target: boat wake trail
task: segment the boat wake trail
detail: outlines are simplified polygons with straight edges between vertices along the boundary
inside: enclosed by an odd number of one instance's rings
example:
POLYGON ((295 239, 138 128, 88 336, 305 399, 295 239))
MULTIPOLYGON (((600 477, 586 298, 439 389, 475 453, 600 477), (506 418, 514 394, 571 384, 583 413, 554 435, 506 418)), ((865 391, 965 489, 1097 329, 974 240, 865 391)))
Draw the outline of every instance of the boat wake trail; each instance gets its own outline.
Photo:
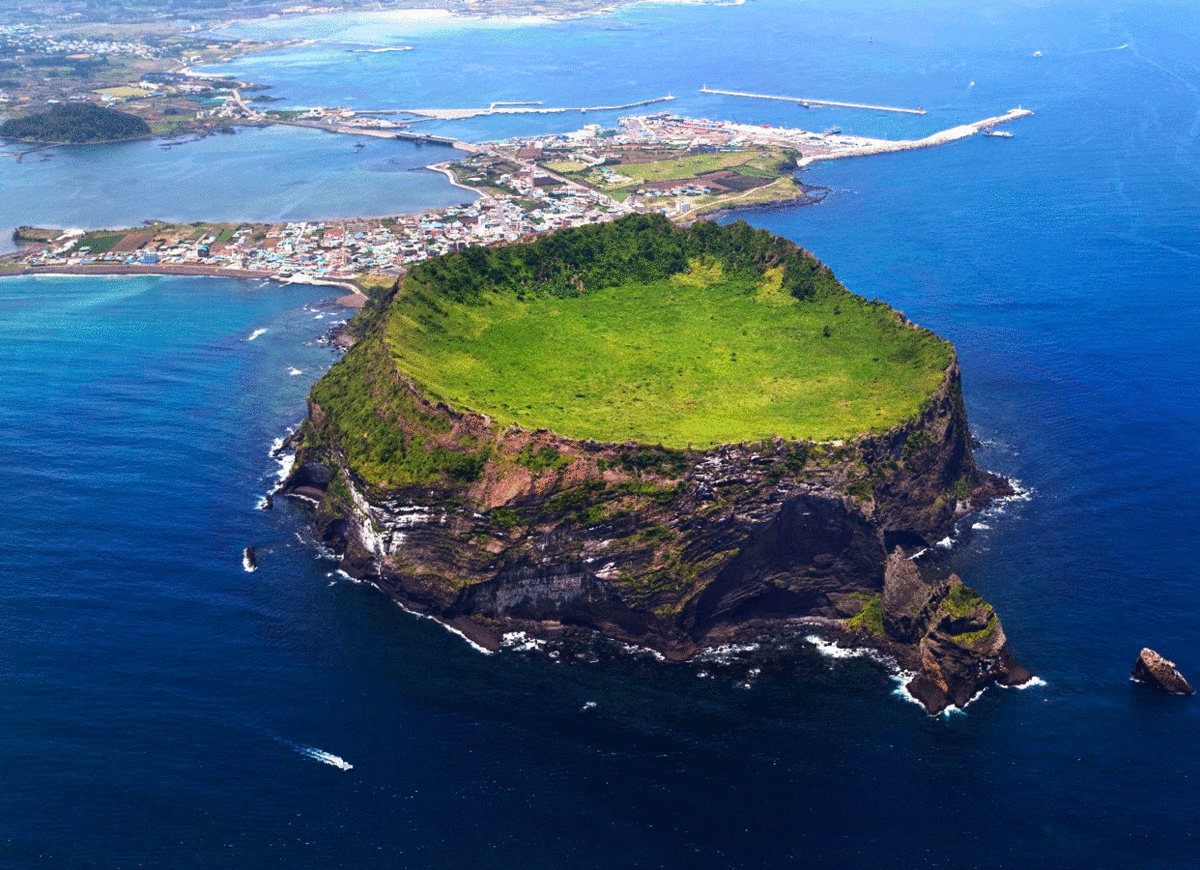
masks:
POLYGON ((280 738, 275 738, 282 744, 290 748, 305 757, 347 771, 352 769, 353 765, 338 756, 315 747, 300 744, 280 738))

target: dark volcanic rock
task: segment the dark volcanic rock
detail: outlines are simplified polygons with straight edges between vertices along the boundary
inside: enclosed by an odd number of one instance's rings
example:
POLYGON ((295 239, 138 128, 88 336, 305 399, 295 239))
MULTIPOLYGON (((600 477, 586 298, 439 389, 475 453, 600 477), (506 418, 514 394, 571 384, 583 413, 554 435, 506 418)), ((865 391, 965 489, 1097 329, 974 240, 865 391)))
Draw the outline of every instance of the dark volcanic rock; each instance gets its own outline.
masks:
POLYGON ((925 582, 914 562, 905 556, 901 549, 897 548, 888 556, 885 570, 882 597, 883 625, 888 635, 901 642, 914 642, 920 639, 920 632, 929 619, 929 606, 934 596, 934 588, 925 582))
POLYGON ((882 604, 883 627, 888 637, 903 644, 897 656, 905 666, 917 672, 906 688, 933 715, 953 705, 961 708, 990 684, 1021 685, 1033 676, 1018 663, 1008 650, 1004 631, 992 607, 953 574, 947 581, 931 584, 924 580, 915 564, 898 549, 889 556, 885 570, 882 604))
POLYGON ((816 617, 843 625, 877 597, 883 631, 856 634, 855 642, 876 645, 917 675, 908 688, 931 714, 966 703, 993 681, 1016 686, 1032 677, 1009 653, 1003 629, 990 606, 957 579, 930 584, 903 551, 945 537, 973 503, 1006 493, 1006 483, 975 468, 961 402, 957 365, 950 366, 945 382, 916 419, 888 432, 837 445, 775 440, 689 451, 570 440, 545 430, 498 429, 483 415, 456 412, 398 382, 424 419, 488 447, 488 459, 475 480, 378 489, 366 484, 344 458, 323 409, 314 402, 303 430, 292 440, 300 446, 293 474, 280 491, 319 502, 314 522, 319 539, 342 553, 342 570, 370 582, 411 609, 442 619, 484 647, 495 648, 506 630, 547 638, 584 630, 655 649, 671 660, 687 659, 703 647, 727 642, 752 625, 757 632, 794 630, 797 618, 816 617), (520 460, 548 450, 558 458, 554 466, 536 471, 520 460), (652 455, 645 471, 630 461, 636 450, 652 455), (956 481, 971 487, 966 498, 949 496, 956 481))
MULTIPOLYGON (((357 342, 311 393, 308 418, 290 442, 298 448, 292 474, 280 491, 318 503, 313 520, 319 539, 342 554, 342 569, 411 608, 452 625, 475 642, 494 649, 505 632, 522 631, 539 638, 589 632, 656 650, 669 659, 687 659, 702 649, 754 634, 810 632, 813 620, 885 651, 918 675, 910 689, 931 713, 965 703, 990 682, 1019 683, 1030 678, 1007 651, 1004 632, 990 606, 956 579, 930 585, 904 554, 953 534, 956 522, 991 499, 1012 492, 1004 480, 980 471, 973 458, 957 362, 951 359, 940 381, 910 418, 889 429, 826 442, 777 437, 699 449, 566 438, 547 430, 498 425, 487 415, 449 406, 406 376, 388 334, 388 310, 399 288, 372 297, 351 328, 357 342)), ((897 328, 914 328, 896 313, 897 328)))
POLYGON ((1136 681, 1172 694, 1185 695, 1195 694, 1195 690, 1175 667, 1174 663, 1166 659, 1156 652, 1148 648, 1143 648, 1134 666, 1131 677, 1136 681))
POLYGON ((286 484, 286 494, 304 497, 310 500, 320 502, 332 478, 331 470, 323 463, 319 461, 307 461, 294 468, 286 484))

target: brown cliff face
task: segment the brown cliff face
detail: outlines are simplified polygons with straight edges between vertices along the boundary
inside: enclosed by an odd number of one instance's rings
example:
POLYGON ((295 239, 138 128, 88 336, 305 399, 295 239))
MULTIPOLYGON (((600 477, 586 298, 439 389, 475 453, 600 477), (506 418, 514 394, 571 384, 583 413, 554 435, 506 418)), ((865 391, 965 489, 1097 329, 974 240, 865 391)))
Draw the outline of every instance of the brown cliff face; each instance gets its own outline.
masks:
POLYGON ((915 564, 898 549, 887 558, 881 602, 883 637, 898 644, 894 652, 906 668, 916 672, 906 688, 932 715, 952 705, 962 708, 979 692, 994 682, 1012 686, 1025 683, 1033 676, 1019 665, 1008 650, 1002 626, 992 607, 955 575, 941 583, 929 583, 921 575, 915 564))
MULTIPOLYGON (((886 584, 888 551, 923 547, 952 533, 956 518, 1007 491, 1007 482, 977 470, 971 451, 956 362, 916 418, 885 433, 830 444, 772 440, 693 451, 571 440, 546 431, 496 427, 489 418, 430 403, 390 365, 368 368, 374 389, 401 398, 395 424, 447 456, 475 456, 469 473, 406 486, 369 485, 349 462, 326 411, 314 400, 300 438, 295 469, 283 491, 319 501, 314 522, 322 538, 343 553, 343 570, 368 580, 412 609, 436 616, 484 646, 497 647, 503 632, 519 630, 545 638, 583 629, 655 649, 671 660, 687 659, 703 646, 734 637, 747 626, 783 630, 803 616, 843 621, 883 592, 886 638, 859 632, 859 639, 900 653, 902 663, 922 662, 921 699, 931 713, 971 698, 986 679, 1005 678, 1008 653, 990 607, 960 625, 941 612, 949 591, 919 587, 899 592, 886 584), (922 613, 910 620, 891 604, 898 594, 922 613)), ((387 354, 383 340, 366 336, 355 352, 387 354)))

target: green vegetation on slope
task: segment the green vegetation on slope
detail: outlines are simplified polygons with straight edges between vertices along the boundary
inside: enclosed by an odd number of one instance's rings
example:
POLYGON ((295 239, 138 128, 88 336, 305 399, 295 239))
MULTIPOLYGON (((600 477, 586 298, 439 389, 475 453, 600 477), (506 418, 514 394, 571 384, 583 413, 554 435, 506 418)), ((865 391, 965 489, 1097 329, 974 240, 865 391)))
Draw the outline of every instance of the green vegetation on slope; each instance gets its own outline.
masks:
POLYGON ((313 388, 310 398, 324 411, 325 427, 308 427, 306 446, 315 446, 331 435, 359 476, 370 484, 386 488, 445 479, 467 484, 478 477, 490 455, 488 446, 480 446, 472 436, 449 437, 450 424, 444 417, 427 412, 397 380, 381 336, 376 332, 359 341, 313 388))
POLYGON ((388 313, 388 340, 398 368, 435 399, 528 428, 545 427, 570 438, 702 446, 770 437, 829 439, 889 428, 913 416, 940 383, 953 352, 947 341, 903 323, 892 308, 851 295, 812 257, 787 241, 739 224, 724 228, 702 222, 680 231, 658 216, 634 216, 621 221, 560 232, 526 245, 464 251, 416 267, 397 293, 388 313))
POLYGON ((26 141, 81 143, 115 141, 149 135, 151 131, 145 121, 133 115, 102 107, 83 104, 57 104, 45 113, 11 119, 0 125, 0 137, 18 139, 26 141))

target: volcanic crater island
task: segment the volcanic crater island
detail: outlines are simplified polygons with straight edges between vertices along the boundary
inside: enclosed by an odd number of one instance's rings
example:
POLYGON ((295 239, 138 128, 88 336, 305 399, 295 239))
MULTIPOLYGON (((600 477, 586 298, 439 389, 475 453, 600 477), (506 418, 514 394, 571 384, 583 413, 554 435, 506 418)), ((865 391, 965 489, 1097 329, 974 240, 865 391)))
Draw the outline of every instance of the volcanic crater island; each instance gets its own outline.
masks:
POLYGON ((703 220, 681 228, 659 215, 634 215, 497 247, 473 247, 420 263, 392 285, 376 290, 350 325, 350 348, 311 391, 307 418, 289 442, 297 457, 281 492, 313 501, 317 535, 341 554, 341 568, 412 610, 435 618, 489 650, 513 633, 549 640, 599 636, 653 650, 670 661, 686 661, 708 648, 817 633, 841 643, 878 650, 913 675, 906 688, 932 714, 967 703, 989 684, 1021 685, 1032 677, 1010 653, 994 608, 958 578, 928 580, 911 556, 952 534, 961 517, 1013 492, 1006 480, 979 470, 973 456, 953 345, 884 304, 851 294, 818 259, 791 242, 738 222, 724 228, 703 220))

